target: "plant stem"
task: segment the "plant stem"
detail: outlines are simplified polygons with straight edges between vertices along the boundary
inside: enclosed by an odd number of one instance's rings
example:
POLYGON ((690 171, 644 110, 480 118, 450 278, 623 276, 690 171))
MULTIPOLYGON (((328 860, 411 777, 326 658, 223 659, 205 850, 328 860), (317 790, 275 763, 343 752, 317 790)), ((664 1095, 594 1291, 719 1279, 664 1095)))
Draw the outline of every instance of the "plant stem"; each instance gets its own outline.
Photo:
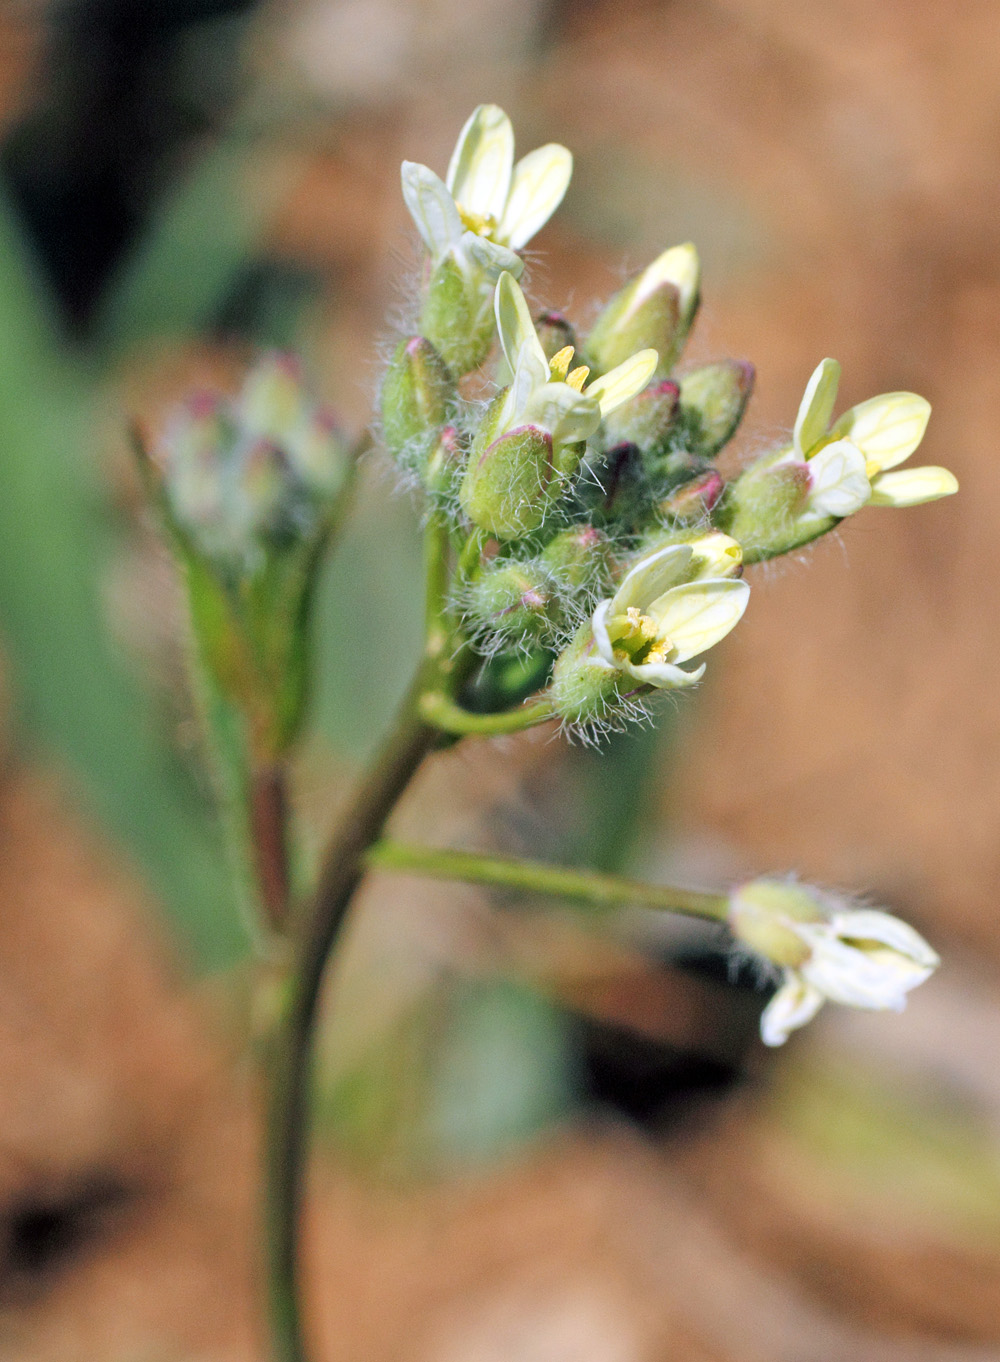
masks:
POLYGON ((261 901, 272 929, 279 934, 286 931, 291 892, 288 847, 288 801, 286 771, 280 763, 252 770, 249 791, 249 808, 250 838, 261 901))
POLYGON ((271 1323, 275 1362, 305 1362, 308 1357, 303 1328, 298 1257, 305 1184, 312 1046, 326 963, 341 933, 351 899, 365 871, 364 854, 378 837, 393 808, 438 734, 420 719, 417 704, 422 682, 421 676, 402 705, 394 729, 354 799, 323 864, 313 904, 302 930, 272 1057, 269 1091, 267 1166, 267 1212, 271 1323))
POLYGON ((620 876, 585 870, 571 869, 535 861, 425 847, 383 839, 371 848, 364 857, 368 866, 379 869, 493 886, 519 889, 600 907, 617 907, 628 904, 724 922, 728 911, 728 897, 665 885, 654 885, 620 876))
POLYGON ((481 714, 467 711, 439 691, 427 691, 420 698, 420 712, 424 719, 442 731, 455 735, 497 735, 517 733, 553 717, 554 712, 549 701, 543 698, 525 704, 513 710, 492 714, 481 714))

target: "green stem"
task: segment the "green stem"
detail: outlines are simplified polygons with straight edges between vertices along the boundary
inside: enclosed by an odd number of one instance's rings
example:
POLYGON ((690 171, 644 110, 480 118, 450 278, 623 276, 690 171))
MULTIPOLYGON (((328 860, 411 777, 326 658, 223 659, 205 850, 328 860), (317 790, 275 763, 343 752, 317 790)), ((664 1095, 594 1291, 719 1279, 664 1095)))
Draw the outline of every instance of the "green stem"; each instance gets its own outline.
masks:
POLYGON ((351 900, 365 870, 365 852, 379 836, 390 813, 438 735, 419 718, 417 703, 420 686, 415 685, 401 708, 397 722, 376 763, 358 791, 324 862, 313 904, 303 928, 272 1055, 267 1136, 267 1212, 271 1323, 275 1362, 306 1362, 308 1355, 303 1328, 300 1275, 298 1257, 304 1201, 312 1047, 326 963, 339 938, 351 900))
POLYGON ((525 704, 513 710, 494 714, 478 714, 467 711, 439 691, 428 691, 421 695, 419 703, 420 714, 427 722, 443 732, 455 735, 498 735, 516 733, 543 722, 552 717, 554 713, 551 703, 543 698, 525 704))
POLYGON ((665 885, 653 885, 620 876, 585 870, 570 869, 535 861, 425 847, 383 839, 369 850, 364 858, 369 867, 463 882, 518 889, 600 907, 618 907, 628 904, 724 922, 728 912, 728 897, 665 885))

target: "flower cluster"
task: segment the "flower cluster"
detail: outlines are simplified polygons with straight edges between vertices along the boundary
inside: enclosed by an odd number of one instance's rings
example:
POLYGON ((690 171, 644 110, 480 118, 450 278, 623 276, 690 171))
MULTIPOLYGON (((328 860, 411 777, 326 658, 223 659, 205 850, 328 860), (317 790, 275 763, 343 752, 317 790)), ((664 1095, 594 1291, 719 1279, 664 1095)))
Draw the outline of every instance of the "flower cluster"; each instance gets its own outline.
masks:
POLYGON ((568 187, 573 159, 563 146, 543 146, 515 164, 511 122, 492 104, 474 111, 461 133, 444 181, 426 166, 405 162, 403 193, 428 254, 421 292, 420 334, 402 339, 382 385, 381 414, 384 442, 402 467, 423 486, 432 513, 444 521, 458 556, 450 596, 456 643, 481 661, 454 699, 497 711, 512 710, 534 690, 544 695, 549 710, 582 731, 614 724, 641 712, 654 692, 691 686, 705 666, 685 667, 727 636, 749 601, 743 566, 798 548, 865 506, 909 506, 956 491, 953 475, 938 467, 893 471, 920 444, 930 407, 915 394, 893 393, 862 403, 832 422, 840 366, 825 359, 810 378, 790 440, 727 481, 714 462, 740 425, 755 375, 747 361, 728 360, 675 372, 697 313, 701 286, 699 256, 691 243, 670 247, 620 289, 581 337, 563 315, 549 311, 533 319, 520 284, 523 248, 559 205, 568 187), (485 361, 496 340, 495 394, 485 406, 474 400, 464 377, 485 361))

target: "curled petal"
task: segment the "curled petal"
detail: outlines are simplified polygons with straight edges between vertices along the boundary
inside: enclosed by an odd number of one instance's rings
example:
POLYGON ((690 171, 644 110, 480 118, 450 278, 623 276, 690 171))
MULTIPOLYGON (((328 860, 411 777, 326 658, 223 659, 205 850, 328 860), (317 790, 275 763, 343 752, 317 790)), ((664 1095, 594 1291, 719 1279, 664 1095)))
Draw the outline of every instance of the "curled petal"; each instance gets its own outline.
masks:
POLYGON ((839 938, 854 942, 877 943, 888 947, 931 971, 940 964, 940 958, 926 940, 907 923, 891 914, 875 909, 855 909, 834 913, 831 922, 832 929, 839 938))
POLYGON ((951 495, 958 491, 958 481, 949 470, 934 466, 923 466, 898 472, 881 473, 872 480, 872 505, 903 507, 921 504, 951 495))
POLYGON ((813 946, 812 955, 801 967, 804 977, 832 1001, 869 1010, 903 1010, 906 994, 929 977, 933 967, 918 964, 908 957, 887 947, 870 948, 851 944, 820 931, 802 928, 801 933, 813 946))
POLYGON ((587 389, 587 395, 599 403, 602 417, 606 416, 645 388, 649 382, 658 362, 658 353, 651 348, 637 353, 590 384, 587 389))
POLYGON ((694 555, 690 545, 671 545, 640 558, 627 573, 616 592, 612 602, 614 614, 625 614, 629 607, 643 608, 651 601, 662 595, 668 588, 682 582, 694 555))
POLYGON ((466 256, 479 266, 491 281, 495 281, 505 271, 509 273, 516 279, 520 277, 524 267, 520 256, 505 247, 467 230, 462 236, 461 245, 466 256))
POLYGON ((809 507, 820 514, 842 518, 855 512, 868 502, 871 496, 871 487, 867 474, 865 456, 850 440, 841 439, 821 448, 807 463, 810 479, 809 507))
POLYGON ((696 684, 702 677, 706 669, 705 663, 690 672, 676 665, 664 662, 650 662, 640 664, 626 663, 624 669, 637 680, 660 689, 674 689, 687 688, 696 684))
POLYGON ((595 644, 600 657, 607 665, 617 669, 618 663, 615 658, 607 627, 607 617, 612 604, 611 600, 601 600, 595 609, 592 620, 592 631, 595 644))
POLYGON ((709 578, 674 587, 648 606, 648 612, 657 622, 658 630, 672 645, 672 661, 679 663, 701 654, 714 646, 732 630, 742 617, 748 602, 750 590, 746 582, 739 580, 709 578))
POLYGON ((823 994, 804 979, 797 971, 786 969, 783 973, 783 983, 763 1012, 760 1023, 761 1037, 764 1043, 770 1046, 778 1046, 784 1043, 792 1030, 802 1027, 816 1015, 824 1000, 823 994))
POLYGON ((564 382, 544 383, 533 390, 524 408, 524 419, 548 431, 556 444, 570 444, 587 439, 600 425, 600 407, 588 394, 581 394, 564 382))
POLYGON ((836 399, 841 370, 838 362, 831 358, 824 358, 817 367, 811 376, 800 404, 793 432, 794 449, 804 459, 827 431, 836 399))
POLYGON ((515 167, 508 200, 499 224, 498 235, 514 250, 520 250, 549 219, 562 201, 571 177, 573 162, 571 153, 564 147, 557 144, 548 144, 528 154, 515 167))
POLYGON ((872 472, 893 468, 904 461, 921 442, 932 410, 926 399, 910 392, 896 392, 875 397, 852 408, 839 418, 831 433, 837 438, 849 438, 863 453, 873 467, 872 472))
POLYGON ((433 171, 418 163, 403 161, 401 173, 402 192, 408 209, 426 246, 435 260, 440 259, 461 242, 464 229, 452 196, 445 185, 433 171))
POLYGON ((510 119, 497 105, 484 104, 477 107, 464 125, 453 153, 447 175, 447 187, 455 200, 470 212, 499 220, 506 205, 510 186, 514 155, 514 137, 510 119))
POLYGON ((523 292, 510 272, 503 272, 498 280, 495 295, 495 311, 499 336, 505 356, 512 370, 516 371, 519 357, 523 350, 529 350, 540 363, 547 378, 549 372, 547 359, 539 341, 523 292))

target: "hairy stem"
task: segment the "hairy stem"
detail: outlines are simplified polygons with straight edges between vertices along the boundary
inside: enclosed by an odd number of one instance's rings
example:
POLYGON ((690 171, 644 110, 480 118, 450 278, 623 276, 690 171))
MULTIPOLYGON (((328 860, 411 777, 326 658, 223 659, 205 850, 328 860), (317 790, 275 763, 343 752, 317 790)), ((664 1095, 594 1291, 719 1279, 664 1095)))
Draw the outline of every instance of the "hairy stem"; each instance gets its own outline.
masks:
POLYGON ((637 906, 725 922, 728 910, 728 896, 694 891, 666 885, 654 885, 616 875, 566 868, 533 861, 434 848, 384 840, 371 847, 364 858, 369 867, 463 882, 519 889, 599 907, 637 906))

